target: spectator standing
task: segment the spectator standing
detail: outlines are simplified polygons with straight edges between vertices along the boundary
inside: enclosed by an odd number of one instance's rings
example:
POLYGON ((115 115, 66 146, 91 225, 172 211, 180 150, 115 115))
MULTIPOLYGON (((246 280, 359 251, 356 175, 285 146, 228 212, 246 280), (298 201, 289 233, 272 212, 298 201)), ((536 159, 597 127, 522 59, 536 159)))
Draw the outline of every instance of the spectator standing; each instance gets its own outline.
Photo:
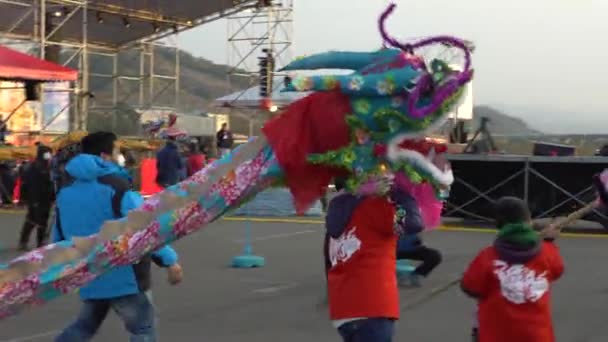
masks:
POLYGON ((222 157, 229 153, 233 147, 234 141, 232 132, 228 128, 227 123, 223 123, 220 130, 217 133, 216 137, 218 152, 220 157, 222 157))
POLYGON ((180 180, 180 173, 184 166, 174 137, 170 136, 167 139, 166 145, 157 153, 157 174, 156 181, 158 185, 164 188, 177 184, 180 180))
POLYGON ((0 193, 2 204, 2 206, 12 206, 12 195, 15 183, 14 161, 8 161, 6 162, 0 162, 0 193))
POLYGON ((204 167, 206 162, 206 158, 204 154, 200 150, 198 144, 194 143, 190 145, 190 154, 187 160, 187 166, 188 178, 194 174, 199 171, 204 167))
POLYGON ((51 208, 55 198, 54 185, 51 176, 51 167, 50 162, 52 158, 51 148, 40 144, 37 149, 37 155, 36 160, 23 172, 23 181, 29 191, 27 191, 23 194, 27 203, 27 214, 21 231, 19 243, 19 250, 24 251, 28 250, 28 243, 32 230, 37 229, 37 247, 41 247, 47 242, 48 234, 48 224, 51 208))

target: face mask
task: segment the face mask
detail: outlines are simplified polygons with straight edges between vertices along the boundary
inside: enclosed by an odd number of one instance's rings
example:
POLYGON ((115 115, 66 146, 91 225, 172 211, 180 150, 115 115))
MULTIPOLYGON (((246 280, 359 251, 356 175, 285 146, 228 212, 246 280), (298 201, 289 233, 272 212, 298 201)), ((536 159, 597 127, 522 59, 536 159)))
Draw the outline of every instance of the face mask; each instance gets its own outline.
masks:
POLYGON ((53 159, 52 158, 52 154, 49 152, 45 152, 43 155, 43 159, 48 161, 49 160, 53 159))
POLYGON ((126 159, 122 154, 118 154, 116 158, 116 160, 117 164, 121 167, 124 167, 126 163, 126 159))

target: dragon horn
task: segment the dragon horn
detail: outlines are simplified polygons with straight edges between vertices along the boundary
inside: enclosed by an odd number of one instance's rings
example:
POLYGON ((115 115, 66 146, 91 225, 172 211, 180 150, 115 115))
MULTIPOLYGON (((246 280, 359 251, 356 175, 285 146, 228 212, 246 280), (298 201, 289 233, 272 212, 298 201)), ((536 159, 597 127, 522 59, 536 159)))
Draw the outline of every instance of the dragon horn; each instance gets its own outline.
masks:
POLYGON ((385 44, 398 48, 405 51, 412 52, 414 50, 425 46, 439 43, 450 46, 454 46, 462 50, 465 55, 465 62, 464 71, 469 71, 471 64, 471 52, 472 48, 471 44, 454 37, 446 36, 433 37, 421 40, 413 44, 404 44, 389 35, 386 29, 385 23, 387 19, 393 12, 396 7, 396 3, 392 3, 381 13, 379 20, 379 30, 385 44))
POLYGON ((391 3, 382 13, 379 19, 379 30, 384 42, 391 46, 404 50, 411 50, 411 47, 408 45, 403 45, 389 35, 386 29, 385 24, 386 20, 392 13, 396 7, 396 3, 391 3))

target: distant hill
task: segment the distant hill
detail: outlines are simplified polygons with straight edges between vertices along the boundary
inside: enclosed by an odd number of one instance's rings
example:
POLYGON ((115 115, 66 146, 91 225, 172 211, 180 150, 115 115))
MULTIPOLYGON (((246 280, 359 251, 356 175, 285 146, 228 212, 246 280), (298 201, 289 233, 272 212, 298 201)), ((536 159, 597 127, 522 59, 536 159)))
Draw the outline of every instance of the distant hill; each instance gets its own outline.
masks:
POLYGON ((480 105, 474 107, 473 111, 474 121, 472 129, 474 130, 479 127, 479 123, 482 117, 486 117, 490 119, 489 125, 489 129, 492 134, 503 135, 532 135, 541 134, 541 132, 532 128, 523 120, 509 115, 499 110, 487 105, 480 105))
MULTIPOLYGON (((227 78, 228 66, 215 64, 203 58, 197 58, 184 51, 180 51, 180 110, 187 112, 205 109, 206 105, 216 98, 232 92, 228 85, 227 78)), ((161 48, 156 48, 154 55, 154 65, 155 73, 159 75, 174 75, 176 62, 175 51, 161 48)), ((139 54, 136 50, 119 55, 119 75, 138 76, 140 65, 139 54)), ((91 91, 95 94, 97 103, 111 103, 111 79, 92 76, 90 84, 91 91)), ((155 98, 154 103, 158 105, 174 105, 174 92, 171 80, 163 80, 159 78, 154 78, 154 88, 156 93, 166 87, 165 92, 155 98)), ((119 102, 137 104, 139 97, 139 82, 132 82, 122 79, 119 94, 119 102)), ((94 72, 111 74, 112 66, 112 59, 97 55, 91 55, 90 60, 94 72)), ((246 79, 231 85, 235 89, 240 89, 250 86, 246 79)), ((147 85, 150 80, 145 80, 146 88, 145 95, 148 102, 148 94, 147 85)))
POLYGON ((490 132, 494 137, 500 151, 513 154, 532 154, 534 141, 564 144, 576 147, 576 154, 581 156, 588 155, 592 155, 605 144, 608 144, 608 135, 598 134, 593 135, 587 134, 553 134, 539 131, 529 126, 527 122, 521 119, 509 115, 502 111, 490 106, 474 106, 474 115, 475 121, 473 124, 471 134, 479 127, 479 121, 481 117, 486 117, 490 118, 489 128, 490 132))
POLYGON ((582 107, 574 109, 570 108, 562 108, 558 106, 546 106, 532 105, 528 106, 519 104, 505 104, 493 103, 491 106, 516 117, 525 118, 526 122, 533 127, 540 129, 545 133, 554 134, 596 134, 603 135, 607 133, 606 124, 606 112, 597 109, 586 107, 582 107))

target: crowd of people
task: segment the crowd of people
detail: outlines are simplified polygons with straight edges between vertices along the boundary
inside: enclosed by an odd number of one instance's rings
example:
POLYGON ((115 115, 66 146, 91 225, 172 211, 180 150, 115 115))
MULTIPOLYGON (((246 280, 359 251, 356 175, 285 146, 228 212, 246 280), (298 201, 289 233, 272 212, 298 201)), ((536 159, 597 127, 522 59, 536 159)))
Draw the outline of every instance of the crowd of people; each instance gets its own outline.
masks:
MULTIPOLYGON (((188 145, 178 143, 178 137, 169 134, 165 146, 157 153, 156 160, 157 176, 156 181, 162 188, 173 185, 191 176, 200 170, 211 160, 208 146, 202 144, 196 140, 191 141, 188 145)), ((232 150, 234 143, 232 132, 228 128, 227 124, 223 123, 220 130, 216 133, 216 142, 217 156, 221 158, 226 155, 232 150)))
MULTIPOLYGON (((36 230, 36 240, 35 247, 42 247, 49 241, 49 221, 56 198, 56 194, 64 187, 72 182, 75 176, 66 171, 66 165, 76 156, 82 154, 82 144, 73 144, 54 152, 51 148, 36 142, 36 157, 32 160, 28 161, 0 163, 0 191, 3 205, 14 205, 14 186, 19 187, 17 204, 27 207, 27 214, 21 230, 18 245, 19 250, 26 251, 30 249, 29 242, 32 232, 36 230)), ((156 153, 156 182, 159 187, 164 188, 178 183, 202 169, 211 160, 208 146, 195 139, 184 141, 178 141, 176 137, 168 136, 165 145, 156 153)), ((117 149, 113 161, 122 171, 130 184, 131 188, 137 188, 137 159, 131 150, 117 149)), ((218 154, 227 153, 220 150, 220 145, 227 149, 232 148, 232 141, 228 142, 223 140, 217 142, 218 154)), ((231 139, 232 135, 224 124, 222 136, 226 135, 231 139)))
MULTIPOLYGON (((425 228, 416 200, 409 194, 393 186, 390 174, 372 180, 374 186, 362 187, 356 193, 346 192, 346 179, 334 179, 337 193, 328 204, 324 250, 329 311, 332 323, 345 342, 389 342, 393 340, 395 322, 400 318, 399 285, 417 286, 441 263, 441 252, 425 245, 419 235, 425 228), (394 270, 398 259, 416 260, 421 262, 412 272, 400 278, 394 270)), ((466 269, 460 283, 463 292, 478 301, 478 309, 472 322, 472 340, 483 342, 520 341, 555 341, 550 310, 550 284, 559 279, 565 268, 554 240, 560 232, 552 224, 541 230, 533 228, 530 211, 523 200, 506 196, 496 202, 495 211, 498 234, 493 244, 480 252, 466 269)), ((27 213, 19 239, 19 249, 27 250, 31 232, 37 231, 36 246, 43 246, 49 239, 54 242, 97 234, 105 221, 124 217, 131 210, 140 206, 144 200, 134 188, 128 166, 136 162, 132 156, 116 147, 117 136, 109 131, 88 134, 77 147, 71 146, 54 154, 49 147, 38 144, 36 158, 20 170, 27 213), (55 215, 50 236, 47 226, 51 212, 55 215)), ((83 308, 72 324, 65 328, 57 338, 58 342, 85 341, 92 339, 111 309, 122 319, 133 341, 155 341, 155 311, 150 294, 151 263, 166 269, 169 283, 175 285, 181 282, 183 275, 176 250, 166 245, 132 265, 118 267, 91 282, 79 290, 83 308)), ((157 184, 163 188, 176 184, 204 167, 208 159, 200 145, 193 142, 187 145, 187 153, 177 138, 169 136, 164 146, 157 153, 157 184)), ((232 139, 224 125, 217 138, 232 139)), ((232 147, 232 142, 218 141, 218 148, 232 147)))

